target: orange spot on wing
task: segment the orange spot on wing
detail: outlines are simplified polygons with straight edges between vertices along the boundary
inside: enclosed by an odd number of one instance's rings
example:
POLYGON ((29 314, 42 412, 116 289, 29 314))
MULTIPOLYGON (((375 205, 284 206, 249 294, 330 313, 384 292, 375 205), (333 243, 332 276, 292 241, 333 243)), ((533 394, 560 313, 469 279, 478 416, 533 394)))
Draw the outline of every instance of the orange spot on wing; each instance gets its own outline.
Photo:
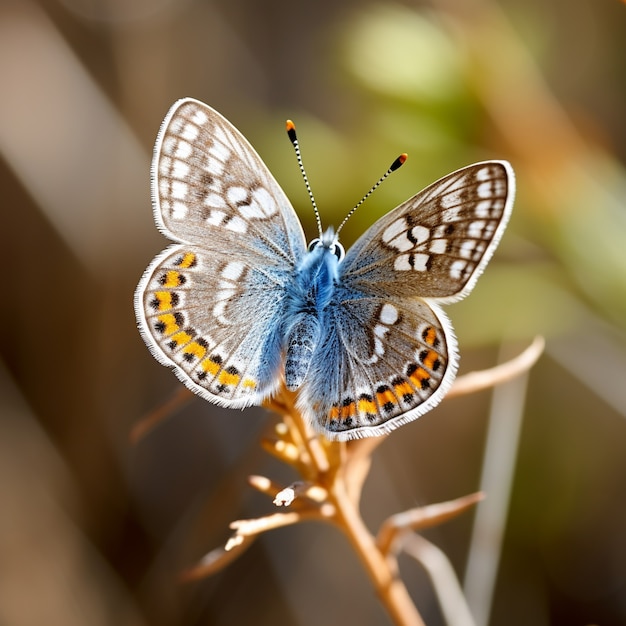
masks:
POLYGON ((158 319, 165 327, 162 334, 166 335, 170 335, 178 331, 180 327, 179 326, 174 315, 172 314, 164 314, 158 316, 158 319))
POLYGON ((356 405, 353 401, 349 404, 341 407, 341 419, 345 419, 356 416, 356 405))
POLYGON ((395 391, 399 396, 412 395, 414 391, 413 387, 406 381, 404 381, 394 386, 395 391))
POLYGON ((210 358, 203 360, 201 366, 204 371, 212 375, 216 375, 219 370, 221 366, 220 364, 214 361, 210 358))
POLYGON ((377 392, 376 397, 377 400, 380 405, 384 405, 388 403, 393 403, 391 404, 397 405, 398 401, 397 399, 391 390, 387 389, 387 390, 381 392, 377 392))
POLYGON ((435 351, 429 350, 428 353, 422 362, 427 368, 432 370, 435 363, 438 359, 438 355, 435 351))
POLYGON ((158 303, 158 309, 162 311, 168 310, 173 308, 172 301, 172 293, 168 291, 158 291, 154 293, 158 303))
POLYGON ((418 367, 410 376, 410 380, 417 386, 415 387, 421 388, 423 381, 430 379, 430 376, 426 370, 422 367, 418 367))
POLYGON ((181 262, 177 264, 179 267, 186 268, 192 267, 196 261, 196 256, 194 253, 186 252, 182 258, 181 262))
POLYGON ((169 340, 177 343, 175 344, 182 345, 188 343, 193 337, 184 331, 180 331, 173 335, 169 340))
POLYGON ((435 342, 437 338, 437 334, 434 328, 430 327, 425 330, 423 335, 424 341, 428 344, 432 346, 435 342))
POLYGON ((174 270, 170 270, 165 273, 165 278, 162 283, 164 287, 168 287, 170 288, 175 287, 179 287, 181 283, 181 276, 180 272, 174 270))
POLYGON ((219 383, 226 385, 237 385, 241 378, 238 374, 229 373, 224 369, 220 374, 218 378, 219 383))
POLYGON ((243 382, 243 386, 249 388, 254 388, 257 386, 257 382, 254 380, 249 378, 245 378, 243 382))
POLYGON ((201 359, 205 356, 206 352, 206 348, 198 343, 194 341, 184 348, 183 352, 193 355, 199 359, 201 359))
POLYGON ((363 398, 358 401, 358 410, 360 413, 375 414, 377 413, 377 409, 376 405, 373 401, 363 398))

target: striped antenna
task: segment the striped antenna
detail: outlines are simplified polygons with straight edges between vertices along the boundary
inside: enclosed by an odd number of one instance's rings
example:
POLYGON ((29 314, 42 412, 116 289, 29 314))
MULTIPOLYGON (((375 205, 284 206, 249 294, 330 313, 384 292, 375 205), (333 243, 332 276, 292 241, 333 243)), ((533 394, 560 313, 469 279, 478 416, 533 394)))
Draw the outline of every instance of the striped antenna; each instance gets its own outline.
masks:
POLYGON ((341 223, 335 234, 337 236, 347 221, 354 213, 365 201, 382 183, 390 174, 398 169, 402 166, 408 157, 407 153, 403 153, 398 157, 394 161, 384 174, 370 189, 363 197, 350 211, 341 223))
POLYGON ((286 127, 287 133, 295 151, 298 164, 310 199, 314 210, 317 225, 320 238, 321 238, 323 234, 321 221, 318 209, 310 185, 303 163, 299 144, 296 133, 295 124, 290 120, 286 120, 286 127))

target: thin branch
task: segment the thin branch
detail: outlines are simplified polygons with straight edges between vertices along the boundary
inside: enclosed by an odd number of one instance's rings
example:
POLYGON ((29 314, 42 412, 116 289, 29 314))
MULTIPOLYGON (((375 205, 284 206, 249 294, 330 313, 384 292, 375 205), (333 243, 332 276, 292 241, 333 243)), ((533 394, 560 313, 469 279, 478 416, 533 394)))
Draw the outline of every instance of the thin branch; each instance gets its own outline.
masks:
POLYGON ((380 551, 385 554, 399 550, 399 539, 409 531, 427 528, 443 523, 458 516, 485 498, 483 492, 478 492, 449 501, 412 509, 390 516, 382 523, 377 536, 376 543, 380 551))
POLYGON ((181 572, 179 580, 184 583, 198 580, 214 574, 221 570, 237 558, 250 547, 256 538, 255 534, 250 536, 242 537, 242 541, 227 550, 226 547, 216 548, 205 555, 196 565, 181 572))
POLYGON ((367 529, 357 509, 349 498, 341 480, 337 480, 332 491, 333 502, 337 508, 336 522, 346 535, 364 566, 372 582, 378 596, 390 616, 398 626, 426 626, 422 619, 398 573, 397 562, 392 558, 387 560, 378 549, 372 536, 367 529))
POLYGON ((508 381, 528 371, 536 362, 544 350, 545 342, 542 336, 537 336, 529 347, 516 357, 508 361, 489 369, 469 373, 459 377, 455 382, 446 397, 452 397, 471 393, 492 387, 508 381))
POLYGON ((457 577, 449 560, 443 551, 435 545, 415 533, 407 533, 402 540, 402 545, 404 552, 419 562, 430 577, 442 613, 447 624, 451 626, 474 626, 475 622, 471 614, 457 577))
POLYGON ((311 508, 303 511, 293 511, 285 513, 276 513, 259 518, 240 520, 236 520, 230 523, 230 528, 236 531, 237 536, 245 537, 260 534, 278 528, 295 524, 304 521, 314 519, 321 520, 330 518, 334 512, 330 506, 326 505, 315 509, 311 508))
POLYGON ((129 437, 132 444, 136 444, 140 441, 159 424, 185 405, 192 400, 195 396, 192 392, 185 387, 181 385, 167 401, 149 413, 138 421, 131 430, 129 437))

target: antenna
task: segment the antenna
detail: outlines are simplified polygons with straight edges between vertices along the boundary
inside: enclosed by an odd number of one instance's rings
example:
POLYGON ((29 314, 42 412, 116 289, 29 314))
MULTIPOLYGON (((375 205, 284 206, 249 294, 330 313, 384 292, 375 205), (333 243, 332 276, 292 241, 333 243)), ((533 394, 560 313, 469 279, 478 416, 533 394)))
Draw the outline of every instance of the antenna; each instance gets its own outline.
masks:
POLYGON ((365 201, 382 183, 390 174, 400 168, 404 163, 408 157, 407 153, 403 153, 394 161, 383 175, 370 189, 363 197, 349 212, 339 226, 335 234, 337 236, 347 221, 354 213, 365 201))
POLYGON ((290 120, 286 120, 286 130, 295 151, 298 164, 305 183, 306 188, 314 210, 317 225, 320 238, 321 238, 323 234, 321 221, 319 213, 309 182, 303 163, 299 144, 296 133, 295 124, 290 120))
MULTIPOLYGON (((309 182, 303 163, 299 144, 296 133, 295 124, 290 120, 286 120, 286 131, 293 146, 296 154, 298 164, 310 199, 314 210, 320 239, 323 235, 321 220, 319 213, 309 182)), ((409 156, 405 152, 398 156, 384 174, 349 212, 339 226, 335 234, 336 237, 347 221, 354 213, 365 201, 382 183, 390 174, 400 168, 409 156)))

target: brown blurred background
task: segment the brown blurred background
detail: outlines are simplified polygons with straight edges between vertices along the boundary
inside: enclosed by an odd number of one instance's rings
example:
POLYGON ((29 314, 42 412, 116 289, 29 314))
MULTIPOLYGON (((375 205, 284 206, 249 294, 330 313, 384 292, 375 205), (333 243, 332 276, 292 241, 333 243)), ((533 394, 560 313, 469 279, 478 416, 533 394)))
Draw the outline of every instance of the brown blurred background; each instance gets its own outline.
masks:
MULTIPOLYGON (((448 309, 460 339, 463 372, 490 366, 521 349, 538 333, 547 337, 547 352, 527 379, 501 390, 492 404, 490 393, 453 399, 391 436, 377 452, 364 495, 363 514, 373 531, 387 515, 410 507, 453 498, 479 489, 482 474, 505 522, 478 541, 471 513, 425 534, 449 556, 467 591, 478 625, 626 625, 626 5, 616 0, 435 0, 431 2, 130 0, 1 0, 0 9, 0 187, 2 191, 3 306, 0 310, 0 625, 62 625, 389 624, 347 542, 332 528, 312 524, 270 532, 220 575, 181 588, 176 573, 228 539, 230 520, 271 513, 271 504, 245 485, 250 472, 289 482, 294 476, 259 450, 257 440, 274 418, 263 410, 223 411, 196 399, 134 447, 127 438, 133 424, 176 392, 178 380, 150 356, 135 327, 132 292, 147 263, 166 243, 154 227, 149 198, 149 164, 156 131, 169 106, 179 97, 194 96, 219 110, 252 141, 296 206, 309 235, 314 233, 313 217, 283 125, 288 116, 296 121, 310 178, 325 223, 337 223, 400 152, 409 151, 410 161, 349 221, 342 240, 348 245, 379 216, 438 177, 471 162, 492 158, 510 159, 517 173, 518 196, 512 222, 496 255, 470 298, 448 309), (487 438, 501 458, 484 452, 487 438), (480 569, 491 558, 491 575, 480 569)), ((425 575, 415 563, 403 559, 403 576, 429 626, 444 623, 425 575)))

